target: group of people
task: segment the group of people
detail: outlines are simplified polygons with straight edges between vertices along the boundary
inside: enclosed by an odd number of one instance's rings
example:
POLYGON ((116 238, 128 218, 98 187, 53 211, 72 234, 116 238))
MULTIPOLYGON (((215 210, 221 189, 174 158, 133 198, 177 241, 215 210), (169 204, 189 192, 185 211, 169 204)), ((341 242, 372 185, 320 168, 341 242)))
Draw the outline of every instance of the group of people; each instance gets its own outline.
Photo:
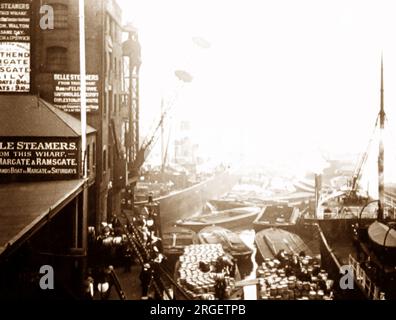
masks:
POLYGON ((117 217, 113 217, 110 223, 102 222, 98 234, 94 227, 89 227, 88 240, 88 266, 87 275, 84 284, 84 295, 86 299, 94 299, 94 295, 99 295, 99 299, 105 300, 109 298, 110 292, 115 282, 114 267, 124 267, 125 272, 130 272, 135 257, 132 250, 128 244, 127 237, 124 231, 124 227, 121 222, 117 217))
MULTIPOLYGON (((311 277, 305 264, 308 262, 306 258, 306 254, 303 250, 298 254, 293 254, 289 253, 282 249, 277 253, 276 258, 280 263, 279 267, 283 268, 287 277, 291 276, 295 276, 302 281, 310 281, 311 277)), ((317 276, 321 269, 319 260, 315 258, 309 257, 309 265, 312 266, 312 275, 317 276)))
POLYGON ((211 272, 215 274, 214 278, 215 280, 215 290, 214 297, 210 297, 210 295, 202 295, 203 299, 208 299, 206 300, 215 299, 222 300, 228 298, 229 292, 227 292, 227 288, 230 288, 230 279, 235 278, 236 274, 236 260, 229 254, 227 253, 218 257, 214 264, 203 262, 202 261, 199 263, 199 267, 202 272, 211 272))
POLYGON ((124 266, 125 271, 130 271, 134 258, 133 253, 127 241, 127 236, 124 231, 123 225, 117 217, 113 217, 111 223, 102 222, 98 236, 94 229, 90 229, 88 245, 90 264, 94 266, 107 267, 110 265, 119 266, 124 266))
POLYGON ((155 222, 155 212, 146 208, 143 212, 134 216, 133 221, 135 228, 130 225, 123 226, 121 222, 117 217, 113 217, 110 223, 101 222, 101 227, 98 234, 93 227, 89 227, 89 235, 88 248, 89 252, 88 269, 88 273, 84 285, 84 294, 87 299, 92 299, 96 293, 99 293, 101 299, 108 299, 110 290, 113 285, 114 280, 112 276, 113 266, 118 267, 124 267, 125 272, 130 272, 134 263, 141 263, 142 267, 140 277, 142 291, 141 293, 144 300, 147 296, 152 286, 158 275, 158 267, 164 258, 162 254, 162 245, 155 222), (128 239, 132 234, 136 247, 133 247, 128 239), (139 238, 142 240, 142 244, 135 240, 139 238), (134 233, 139 233, 138 238, 134 233))
POLYGON ((156 205, 152 202, 152 198, 149 197, 148 205, 143 207, 139 212, 135 213, 134 220, 134 225, 137 226, 137 230, 142 241, 139 248, 141 259, 143 259, 139 278, 141 283, 141 297, 143 300, 152 298, 157 299, 161 299, 161 293, 167 288, 164 288, 160 277, 161 273, 160 265, 166 257, 162 253, 162 240, 159 235, 160 235, 158 223, 158 215, 156 211, 156 205))

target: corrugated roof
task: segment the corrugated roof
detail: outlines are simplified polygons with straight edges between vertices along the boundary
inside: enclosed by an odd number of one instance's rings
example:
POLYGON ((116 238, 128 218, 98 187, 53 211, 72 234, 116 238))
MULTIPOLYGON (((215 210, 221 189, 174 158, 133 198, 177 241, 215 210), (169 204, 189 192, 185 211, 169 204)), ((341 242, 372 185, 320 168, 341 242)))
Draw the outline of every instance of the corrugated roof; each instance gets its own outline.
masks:
MULTIPOLYGON (((28 137, 77 137, 81 136, 80 121, 72 116, 56 108, 44 100, 33 95, 0 95, 0 136, 10 136, 15 137, 19 136, 28 137)), ((94 128, 87 126, 87 134, 95 132, 94 128)))

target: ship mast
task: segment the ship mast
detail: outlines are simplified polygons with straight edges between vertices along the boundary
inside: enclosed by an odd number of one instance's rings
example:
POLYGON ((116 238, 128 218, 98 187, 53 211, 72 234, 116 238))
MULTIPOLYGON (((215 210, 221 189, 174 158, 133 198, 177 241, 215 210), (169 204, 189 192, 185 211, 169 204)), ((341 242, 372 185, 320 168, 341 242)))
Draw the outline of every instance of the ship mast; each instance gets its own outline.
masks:
MULTIPOLYGON (((164 166, 165 161, 164 154, 165 156, 164 139, 164 121, 162 121, 161 124, 161 171, 162 175, 164 173, 165 165, 164 166)), ((162 97, 161 102, 161 116, 164 112, 164 100, 162 97)))
POLYGON ((383 135, 385 119, 384 102, 384 98, 383 75, 383 59, 381 55, 381 78, 380 101, 380 110, 379 114, 380 124, 379 145, 378 166, 378 193, 379 197, 378 212, 378 220, 383 220, 384 216, 384 212, 383 207, 385 198, 384 193, 384 150, 383 135))

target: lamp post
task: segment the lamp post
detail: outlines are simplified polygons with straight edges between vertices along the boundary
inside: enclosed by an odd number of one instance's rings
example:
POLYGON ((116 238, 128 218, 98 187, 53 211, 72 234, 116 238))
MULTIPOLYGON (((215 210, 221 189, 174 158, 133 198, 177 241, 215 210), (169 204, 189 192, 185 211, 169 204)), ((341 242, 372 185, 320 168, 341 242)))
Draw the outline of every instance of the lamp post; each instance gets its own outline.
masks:
POLYGON ((84 277, 86 273, 87 265, 88 233, 88 175, 87 170, 88 166, 87 161, 87 138, 86 134, 87 128, 87 124, 86 85, 85 35, 85 0, 79 0, 79 49, 80 71, 80 118, 81 140, 81 155, 80 178, 83 179, 82 194, 82 199, 79 197, 77 198, 82 200, 81 212, 79 209, 78 202, 76 199, 76 207, 73 226, 74 230, 73 245, 71 251, 83 255, 82 261, 78 257, 75 261, 75 265, 79 270, 80 275, 78 281, 80 284, 84 283, 84 277), (80 227, 80 222, 81 220, 81 230, 80 227))
POLYGON ((85 16, 84 12, 85 8, 85 0, 79 0, 79 38, 80 72, 80 103, 81 137, 81 150, 82 172, 82 178, 86 179, 87 177, 86 144, 87 146, 86 135, 87 120, 86 115, 87 110, 86 99, 86 70, 85 47, 85 16))

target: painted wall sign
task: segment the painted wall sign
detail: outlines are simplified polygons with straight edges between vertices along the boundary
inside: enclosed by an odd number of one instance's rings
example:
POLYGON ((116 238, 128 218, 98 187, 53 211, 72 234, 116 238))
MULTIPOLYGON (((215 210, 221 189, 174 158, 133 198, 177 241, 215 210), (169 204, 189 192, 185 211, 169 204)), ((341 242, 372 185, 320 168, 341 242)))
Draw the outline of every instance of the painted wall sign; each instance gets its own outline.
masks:
POLYGON ((39 180, 48 179, 52 180, 61 179, 73 179, 78 178, 79 168, 79 148, 77 139, 59 138, 30 138, 8 137, 0 137, 0 180, 11 180, 7 178, 11 178, 16 181, 29 180, 39 180))
MULTIPOLYGON (((80 74, 53 74, 54 88, 54 94, 53 105, 66 112, 80 112, 80 74)), ((90 112, 99 110, 99 75, 92 74, 86 76, 86 85, 87 107, 87 111, 90 112)))
POLYGON ((1 0, 0 3, 0 42, 30 42, 31 28, 31 5, 30 1, 5 1, 1 0))
POLYGON ((0 43, 0 92, 30 92, 30 43, 2 42, 4 43, 0 43))
POLYGON ((30 92, 30 81, 31 31, 32 6, 31 1, 7 1, 1 0, 0 3, 0 92, 30 92))

